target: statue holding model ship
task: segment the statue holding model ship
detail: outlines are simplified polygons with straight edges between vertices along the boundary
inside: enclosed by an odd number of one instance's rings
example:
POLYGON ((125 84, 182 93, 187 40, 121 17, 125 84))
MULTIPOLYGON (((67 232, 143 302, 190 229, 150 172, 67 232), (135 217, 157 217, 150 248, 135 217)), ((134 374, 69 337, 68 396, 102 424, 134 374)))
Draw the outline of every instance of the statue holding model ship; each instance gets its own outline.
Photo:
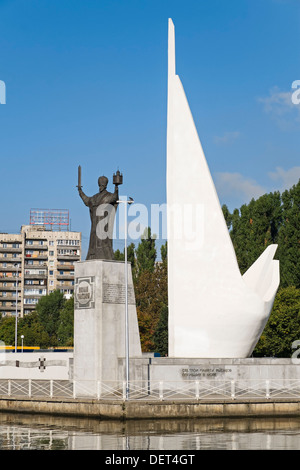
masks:
POLYGON ((83 192, 81 182, 81 165, 78 168, 78 191, 81 198, 86 206, 89 207, 91 223, 91 229, 90 234, 89 247, 86 259, 91 260, 100 259, 113 260, 114 258, 112 242, 113 236, 113 231, 115 216, 118 204, 119 196, 118 186, 123 183, 123 177, 119 170, 113 176, 113 183, 115 186, 115 191, 112 193, 107 191, 108 179, 106 176, 100 176, 98 180, 99 192, 90 197, 83 192))

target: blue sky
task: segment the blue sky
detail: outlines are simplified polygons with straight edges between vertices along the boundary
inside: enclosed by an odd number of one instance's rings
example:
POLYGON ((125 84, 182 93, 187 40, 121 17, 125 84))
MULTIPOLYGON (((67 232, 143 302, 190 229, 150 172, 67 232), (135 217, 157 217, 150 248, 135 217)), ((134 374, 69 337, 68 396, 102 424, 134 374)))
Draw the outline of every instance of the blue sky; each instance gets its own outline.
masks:
MULTIPOLYGON (((1 204, 0 209, 0 231, 18 232, 22 224, 29 223, 30 208, 69 208, 72 229, 82 231, 84 248, 87 248, 90 224, 88 211, 77 195, 77 166, 81 164, 83 189, 89 196, 97 192, 97 178, 104 173, 109 179, 118 168, 125 174, 120 194, 132 196, 137 203, 149 205, 166 203, 167 30, 169 17, 174 20, 176 36, 176 66, 184 87, 221 203, 226 203, 231 210, 266 192, 285 189, 296 183, 300 176, 300 105, 292 104, 292 82, 300 79, 300 0, 0 0, 0 79, 6 83, 6 105, 0 105, 1 204)), ((117 241, 114 248, 122 248, 122 241, 117 241)))

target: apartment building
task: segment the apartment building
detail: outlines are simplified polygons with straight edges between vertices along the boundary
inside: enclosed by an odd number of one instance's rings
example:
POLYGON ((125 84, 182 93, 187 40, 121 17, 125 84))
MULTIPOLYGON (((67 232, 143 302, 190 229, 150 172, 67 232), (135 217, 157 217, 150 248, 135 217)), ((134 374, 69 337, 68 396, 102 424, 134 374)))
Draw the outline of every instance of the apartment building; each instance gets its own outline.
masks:
POLYGON ((0 233, 0 313, 4 316, 15 315, 17 309, 19 318, 32 312, 41 297, 57 289, 64 293, 66 298, 70 298, 74 290, 74 263, 81 260, 81 233, 63 230, 59 231, 47 230, 45 226, 40 225, 23 225, 19 234, 0 233))

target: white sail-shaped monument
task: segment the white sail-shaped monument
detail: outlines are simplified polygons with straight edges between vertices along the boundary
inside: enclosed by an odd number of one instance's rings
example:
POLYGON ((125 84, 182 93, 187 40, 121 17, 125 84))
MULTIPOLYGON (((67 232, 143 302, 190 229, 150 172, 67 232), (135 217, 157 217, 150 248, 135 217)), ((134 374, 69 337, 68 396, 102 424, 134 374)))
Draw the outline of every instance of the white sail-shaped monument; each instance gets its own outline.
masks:
POLYGON ((277 246, 271 244, 243 276, 240 272, 235 253, 213 181, 206 161, 184 90, 175 68, 175 35, 173 21, 169 19, 168 64, 167 165, 168 262, 169 322, 169 356, 188 358, 246 358, 251 354, 260 336, 269 316, 279 284, 279 262, 273 259, 277 246))

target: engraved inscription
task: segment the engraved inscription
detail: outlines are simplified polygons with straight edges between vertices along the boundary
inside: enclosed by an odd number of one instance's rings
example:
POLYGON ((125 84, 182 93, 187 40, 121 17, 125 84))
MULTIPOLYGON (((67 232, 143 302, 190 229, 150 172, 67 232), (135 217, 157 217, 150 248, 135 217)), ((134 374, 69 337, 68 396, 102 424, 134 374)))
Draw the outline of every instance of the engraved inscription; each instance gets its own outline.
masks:
POLYGON ((232 372, 232 369, 230 369, 219 367, 215 367, 217 368, 190 368, 182 369, 181 372, 183 378, 194 379, 192 378, 209 377, 216 377, 222 374, 225 374, 229 372, 232 372))
POLYGON ((95 304, 94 299, 94 277, 88 277, 84 278, 77 278, 75 282, 75 308, 94 308, 95 304))
POLYGON ((85 304, 89 302, 91 298, 91 287, 86 281, 82 281, 78 287, 77 292, 77 299, 80 304, 85 304))
MULTIPOLYGON (((103 303, 108 303, 125 304, 125 285, 121 284, 120 284, 103 283, 103 303)), ((133 287, 132 286, 128 286, 128 304, 135 305, 135 300, 133 287)))

